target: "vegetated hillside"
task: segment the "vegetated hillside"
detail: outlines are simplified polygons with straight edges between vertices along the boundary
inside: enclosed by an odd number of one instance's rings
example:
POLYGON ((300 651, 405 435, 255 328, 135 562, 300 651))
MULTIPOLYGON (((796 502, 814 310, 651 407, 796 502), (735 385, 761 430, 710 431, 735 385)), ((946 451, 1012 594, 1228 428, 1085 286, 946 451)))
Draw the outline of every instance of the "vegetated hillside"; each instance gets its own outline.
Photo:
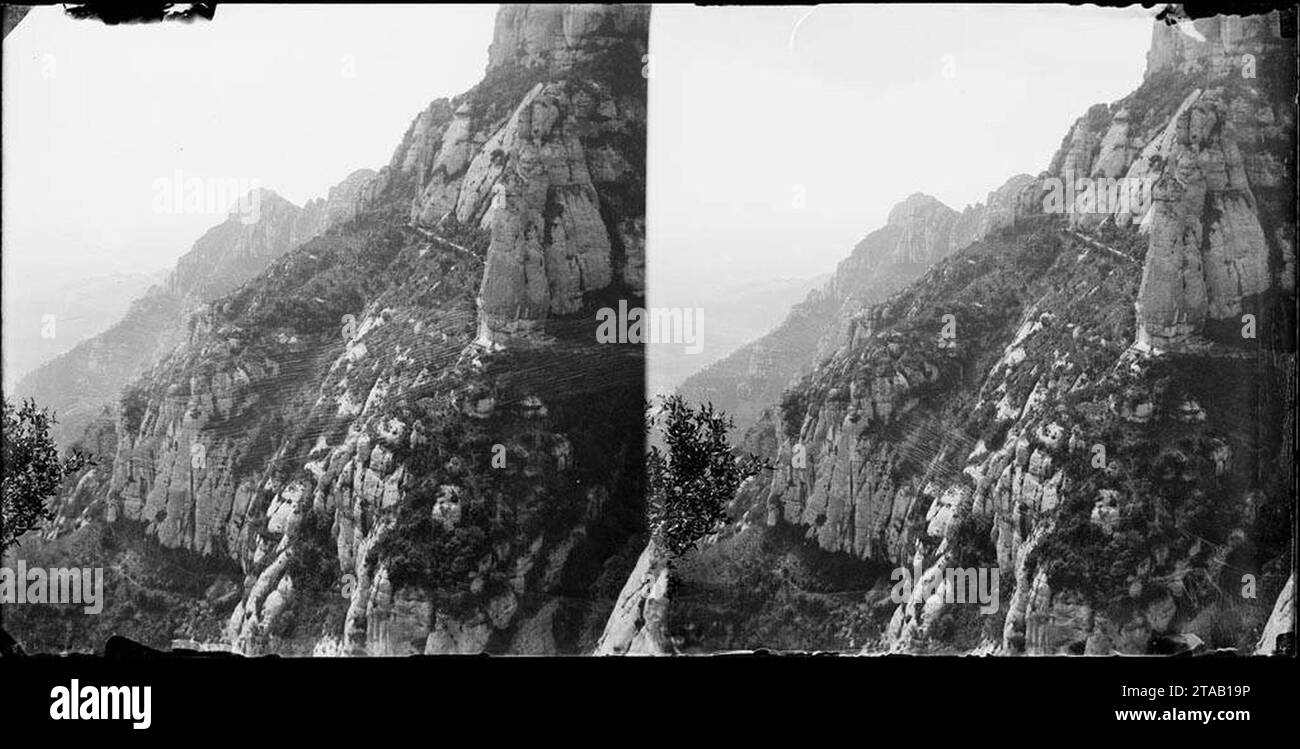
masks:
MULTIPOLYGON (((253 653, 387 655, 464 652, 569 652, 591 647, 626 571, 625 548, 641 532, 644 359, 640 346, 597 345, 595 311, 621 299, 640 304, 644 266, 645 53, 650 9, 644 6, 503 6, 483 83, 455 99, 436 101, 416 118, 389 162, 359 189, 354 216, 279 258, 264 273, 190 317, 184 343, 124 393, 115 432, 115 460, 82 476, 61 505, 54 541, 105 526, 123 542, 102 547, 113 570, 128 551, 146 560, 182 558, 209 575, 203 612, 180 622, 169 634, 253 653)), ((122 631, 158 645, 158 626, 122 631)), ((7 624, 19 639, 42 625, 7 624)))
POLYGON ((101 332, 37 368, 19 381, 14 391, 17 397, 30 397, 54 411, 58 420, 51 433, 65 447, 78 438, 94 418, 111 415, 123 387, 163 358, 185 338, 185 319, 199 306, 229 292, 265 269, 269 263, 296 245, 346 218, 361 185, 374 174, 369 170, 358 170, 330 191, 328 199, 317 199, 300 208, 266 188, 241 198, 240 205, 257 210, 240 215, 235 213, 200 237, 161 284, 150 287, 143 296, 132 303, 123 317, 101 332))
POLYGON ((677 391, 690 400, 712 403, 733 416, 738 433, 755 422, 766 405, 773 403, 796 376, 806 372, 835 349, 852 314, 863 305, 881 301, 921 275, 933 263, 1012 220, 1012 201, 1031 177, 1021 174, 990 194, 986 203, 968 206, 960 215, 931 196, 916 193, 891 209, 886 226, 867 235, 839 265, 828 284, 809 293, 774 330, 685 380, 677 391))
POLYGON ((832 354, 785 392, 746 434, 747 447, 775 457, 778 469, 742 487, 731 526, 683 570, 670 612, 670 632, 685 650, 757 647, 1018 653, 1167 653, 1221 648, 1272 653, 1292 631, 1295 400, 1294 233, 1295 221, 1294 14, 1199 20, 1200 43, 1158 22, 1144 84, 1128 98, 1092 109, 1074 125, 1050 167, 1018 194, 1013 224, 940 261, 904 291, 855 311, 832 354), (1051 178, 1153 177, 1153 203, 1062 215, 1045 211, 1051 178), (954 568, 999 571, 999 606, 991 615, 957 601, 948 586, 914 587, 901 605, 889 599, 896 567, 939 582, 954 568))

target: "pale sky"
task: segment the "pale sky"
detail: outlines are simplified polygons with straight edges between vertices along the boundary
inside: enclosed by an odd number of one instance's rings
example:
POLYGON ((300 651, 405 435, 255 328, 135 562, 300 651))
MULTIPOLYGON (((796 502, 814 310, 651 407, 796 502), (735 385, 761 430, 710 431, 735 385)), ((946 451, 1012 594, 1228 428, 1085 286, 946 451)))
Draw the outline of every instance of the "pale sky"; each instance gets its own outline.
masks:
POLYGON ((225 215, 160 215, 152 211, 155 180, 181 170, 187 178, 256 180, 297 204, 322 195, 354 169, 385 165, 413 117, 433 99, 461 93, 482 79, 496 6, 391 6, 233 5, 221 3, 212 22, 118 25, 68 19, 59 7, 36 7, 4 41, 4 270, 40 284, 42 274, 150 271, 171 265, 208 228, 222 221, 225 215))
POLYGON ((226 215, 221 205, 193 213, 154 212, 155 181, 197 178, 208 184, 232 181, 241 186, 270 188, 299 205, 326 192, 355 169, 383 167, 415 115, 435 98, 460 94, 483 78, 496 6, 344 5, 222 5, 211 22, 118 25, 69 19, 59 7, 35 7, 3 41, 3 217, 4 377, 6 390, 26 371, 119 319, 127 303, 226 215), (84 308, 99 304, 117 283, 119 305, 102 307, 102 320, 84 308), (59 317, 58 337, 46 340, 40 327, 46 313, 59 317))
POLYGON ((1043 171, 1072 123, 1092 105, 1120 99, 1140 85, 1152 32, 1151 10, 1056 6, 971 6, 655 7, 653 15, 649 201, 650 293, 654 304, 672 305, 695 286, 776 277, 809 277, 832 269, 862 236, 883 225, 891 207, 913 192, 927 192, 957 210, 979 201, 1013 174, 1043 171))

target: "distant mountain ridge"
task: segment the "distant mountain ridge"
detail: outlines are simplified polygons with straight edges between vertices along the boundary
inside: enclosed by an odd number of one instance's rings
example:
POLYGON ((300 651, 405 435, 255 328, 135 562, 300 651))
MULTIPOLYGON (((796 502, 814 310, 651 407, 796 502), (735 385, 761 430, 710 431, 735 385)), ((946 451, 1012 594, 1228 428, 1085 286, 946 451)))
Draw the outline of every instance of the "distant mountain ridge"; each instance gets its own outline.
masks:
POLYGON ((300 208, 267 188, 259 188, 256 195, 241 196, 241 205, 257 206, 257 221, 249 223, 234 214, 202 235, 178 261, 162 283, 148 289, 144 295, 132 303, 120 321, 28 374, 17 383, 13 396, 31 398, 54 411, 58 420, 51 432, 59 443, 66 446, 79 438, 89 423, 114 408, 123 387, 135 377, 144 373, 184 339, 188 315, 200 305, 231 291, 266 268, 269 263, 299 243, 352 216, 360 186, 375 173, 369 170, 357 170, 330 191, 329 197, 311 200, 300 208))
POLYGON ((822 288, 811 292, 775 330, 685 380, 677 391, 691 401, 710 402, 733 416, 738 432, 755 422, 762 411, 776 401, 796 376, 808 370, 833 350, 856 314, 863 306, 880 301, 922 275, 935 261, 1011 223, 1015 198, 1032 177, 1020 174, 989 194, 987 202, 966 207, 960 214, 931 196, 916 192, 891 209, 885 226, 867 235, 839 265, 830 280, 822 288))

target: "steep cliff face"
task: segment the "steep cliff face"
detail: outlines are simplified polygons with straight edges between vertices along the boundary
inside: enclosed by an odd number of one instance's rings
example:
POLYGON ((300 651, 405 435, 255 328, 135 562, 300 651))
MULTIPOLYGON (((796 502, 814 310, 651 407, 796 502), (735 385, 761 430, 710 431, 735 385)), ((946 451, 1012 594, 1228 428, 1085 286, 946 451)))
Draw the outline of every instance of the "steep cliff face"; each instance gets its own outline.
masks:
MULTIPOLYGON (((1165 165, 1155 185, 1149 228, 1151 240, 1138 301, 1140 318, 1139 334, 1141 343, 1166 349, 1186 342, 1214 321, 1240 321, 1243 312, 1254 308, 1259 296, 1277 284, 1289 269, 1281 265, 1270 272, 1269 249, 1252 183, 1266 190, 1276 189, 1284 176, 1278 163, 1243 152, 1238 142, 1259 142, 1266 139, 1280 146, 1291 118, 1285 114, 1281 125, 1267 123, 1273 119, 1271 105, 1241 107, 1243 100, 1213 89, 1190 95, 1153 156, 1165 165), (1246 116, 1233 118, 1234 110, 1246 116)), ((1285 229, 1275 233, 1275 250, 1279 257, 1294 257, 1294 237, 1285 229)))
POLYGON ((1196 33, 1172 23, 1159 22, 1153 28, 1151 47, 1147 55, 1146 77, 1170 71, 1184 75, 1217 77, 1240 74, 1249 62, 1257 62, 1260 57, 1274 57, 1288 54, 1294 29, 1286 27, 1295 21, 1287 16, 1275 13, 1262 15, 1222 15, 1188 21, 1196 33))
MULTIPOLYGON (((1169 350, 1201 345, 1205 339, 1241 328, 1242 314, 1273 318, 1282 313, 1271 308, 1270 290, 1290 293, 1294 289, 1295 249, 1291 152, 1294 145, 1294 72, 1284 60, 1294 47, 1292 21, 1274 14, 1267 16, 1218 16, 1176 26, 1156 23, 1144 83, 1135 94, 1111 106, 1097 105, 1075 124, 1046 175, 1066 181, 1114 179, 1124 183, 1108 195, 1102 185, 1068 214, 1072 227, 1091 230, 1108 223, 1123 228, 1135 223, 1150 239, 1137 306, 1140 321, 1137 334, 1141 347, 1169 350)), ((1036 198, 1046 189, 1041 181, 1028 191, 1036 198)))
POLYGON ((196 307, 227 293, 261 272, 276 258, 298 244, 339 222, 356 196, 357 189, 374 172, 360 169, 330 191, 329 198, 310 201, 302 209, 266 188, 240 198, 240 206, 256 206, 257 221, 246 221, 233 214, 199 238, 190 251, 181 257, 165 281, 134 302, 122 320, 34 371, 17 384, 16 395, 33 398, 55 411, 58 419, 52 434, 64 446, 78 439, 92 420, 111 412, 123 387, 162 358, 185 338, 185 319, 196 307))
MULTIPOLYGON (((827 357, 796 383, 745 436, 751 449, 769 450, 779 470, 742 488, 735 523, 719 536, 717 550, 744 548, 744 538, 797 531, 815 548, 870 564, 855 602, 824 595, 817 602, 845 623, 838 636, 842 648, 1040 653, 1158 653, 1212 646, 1252 650, 1288 623, 1264 626, 1291 571, 1295 368, 1294 273, 1294 18, 1286 38, 1275 17, 1196 22, 1207 41, 1194 44, 1172 29, 1157 27, 1147 78, 1139 90, 1114 105, 1094 107, 1073 126, 1044 174, 1017 181, 999 202, 997 229, 932 266, 919 280, 883 302, 857 304, 827 357), (998 570, 1001 602, 991 616, 954 601, 951 569, 998 570), (1100 180, 1121 177, 1153 185, 1150 201, 1068 197, 1068 182, 1082 195, 1100 180), (901 605, 887 601, 894 567, 921 574, 901 605), (1252 75, 1217 61, 1252 53, 1252 75)), ((671 632, 684 638, 710 627, 694 606, 670 609, 671 632)), ((754 641, 719 641, 715 624, 712 647, 753 647, 754 641)))
POLYGON ((967 207, 960 215, 933 197, 918 192, 891 209, 886 226, 866 236, 840 265, 826 286, 809 294, 776 329, 684 381, 678 391, 690 400, 712 402, 732 416, 741 432, 756 421, 763 409, 774 404, 788 385, 836 349, 862 307, 882 300, 921 276, 933 263, 1013 220, 1013 204, 1031 177, 1021 174, 990 194, 987 203, 967 207))
POLYGON ((510 6, 501 12, 484 83, 464 96, 435 103, 415 121, 389 169, 412 177, 418 193, 411 205, 411 220, 421 226, 445 232, 466 231, 486 244, 486 269, 480 291, 480 340, 486 344, 533 331, 550 316, 576 313, 592 292, 614 287, 644 294, 644 82, 637 66, 646 52, 646 36, 636 30, 648 28, 647 6, 510 6))
POLYGON ((292 250, 243 287, 206 305, 191 317, 184 342, 124 394, 113 465, 85 477, 65 503, 63 530, 93 522, 138 527, 161 547, 239 566, 235 595, 185 625, 177 636, 223 641, 242 652, 397 655, 412 653, 585 651, 594 646, 627 568, 604 569, 642 525, 640 471, 644 369, 640 347, 596 344, 595 304, 620 293, 637 305, 639 287, 626 282, 634 249, 643 247, 645 84, 639 70, 648 30, 648 8, 529 9, 506 7, 498 15, 495 50, 528 38, 527 66, 496 56, 483 83, 458 98, 436 101, 416 117, 386 167, 352 181, 341 224, 292 250), (556 13, 565 20, 558 38, 546 31, 556 13))
POLYGON ((166 290, 183 299, 189 299, 195 304, 210 300, 225 293, 262 270, 275 258, 319 231, 321 226, 308 211, 293 204, 269 189, 260 189, 241 200, 248 206, 256 205, 257 220, 249 224, 233 213, 226 221, 210 230, 197 240, 191 250, 180 258, 165 283, 166 290))
POLYGON ((648 545, 638 558, 637 563, 617 600, 594 651, 594 655, 664 655, 672 652, 666 633, 669 579, 670 572, 667 566, 659 562, 652 545, 648 545))
POLYGON ((567 72, 610 51, 625 52, 629 44, 635 49, 644 37, 650 11, 647 6, 628 5, 612 8, 586 4, 561 5, 516 5, 505 8, 497 24, 497 32, 489 49, 489 71, 511 65, 548 68, 558 72, 567 72))

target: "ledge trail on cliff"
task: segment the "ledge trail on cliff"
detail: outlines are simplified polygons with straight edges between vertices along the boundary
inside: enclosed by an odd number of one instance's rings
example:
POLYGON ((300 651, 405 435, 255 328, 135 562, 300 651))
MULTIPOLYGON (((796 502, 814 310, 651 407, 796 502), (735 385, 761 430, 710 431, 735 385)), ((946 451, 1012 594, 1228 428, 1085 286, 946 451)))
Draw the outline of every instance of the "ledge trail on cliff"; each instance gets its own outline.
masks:
MULTIPOLYGON (((633 560, 625 549, 643 532, 642 481, 644 361, 640 346, 597 344, 595 311, 623 299, 636 306, 644 296, 646 79, 641 75, 650 19, 648 6, 506 6, 499 10, 484 81, 462 95, 434 101, 416 116, 386 166, 364 176, 349 194, 347 216, 283 253, 239 288, 217 293, 188 318, 181 342, 121 392, 117 420, 86 438, 111 456, 69 486, 42 552, 95 556, 154 590, 148 602, 125 591, 104 624, 158 648, 175 639, 224 645, 246 654, 387 655, 494 652, 543 653, 590 651, 633 560), (132 612, 154 606, 147 624, 132 612)), ((5 625, 32 647, 65 647, 65 629, 27 617, 5 625)), ((93 624, 73 635, 83 650, 108 636, 93 624)))
POLYGON ((1157 20, 1142 86, 1116 103, 1094 106, 1071 127, 1046 171, 1003 188, 1003 218, 984 231, 953 233, 954 211, 923 222, 949 246, 889 284, 861 271, 866 247, 897 243, 896 217, 846 259, 826 291, 797 306, 783 327, 683 385, 686 396, 737 409, 745 448, 773 459, 777 471, 749 480, 732 504, 732 523, 679 567, 659 636, 690 652, 754 648, 1053 654, 1167 653, 1225 648, 1268 651, 1295 622, 1280 600, 1293 585, 1295 354, 1295 15, 1278 13, 1197 19, 1201 41, 1157 20), (1148 185, 1150 200, 1053 202, 1062 184, 1148 185), (955 586, 952 570, 997 571, 1000 584, 993 612, 984 612, 955 586), (920 578, 899 597, 897 569, 920 578))

